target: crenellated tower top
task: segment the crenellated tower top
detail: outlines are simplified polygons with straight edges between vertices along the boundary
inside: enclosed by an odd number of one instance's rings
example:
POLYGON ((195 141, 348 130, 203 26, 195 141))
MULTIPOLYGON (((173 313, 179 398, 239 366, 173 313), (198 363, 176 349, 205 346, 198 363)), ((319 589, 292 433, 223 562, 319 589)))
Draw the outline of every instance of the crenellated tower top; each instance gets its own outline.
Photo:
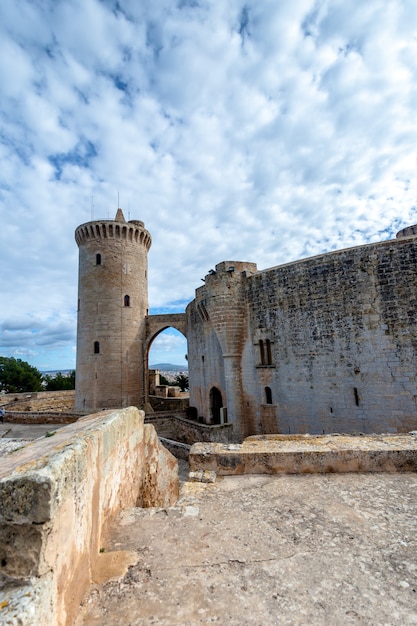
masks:
POLYGON ((116 239, 134 242, 141 244, 149 251, 152 241, 150 233, 145 229, 144 222, 137 220, 130 220, 126 222, 122 209, 118 208, 116 215, 114 220, 95 220, 82 224, 75 229, 75 239, 78 246, 87 242, 110 239, 116 239))

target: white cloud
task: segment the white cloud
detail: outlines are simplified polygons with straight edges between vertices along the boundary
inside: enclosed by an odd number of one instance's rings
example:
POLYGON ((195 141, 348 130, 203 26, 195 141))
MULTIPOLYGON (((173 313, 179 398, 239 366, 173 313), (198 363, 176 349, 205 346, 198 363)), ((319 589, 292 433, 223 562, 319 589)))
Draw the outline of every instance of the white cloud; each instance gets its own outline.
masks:
POLYGON ((163 362, 167 362, 176 365, 185 365, 185 356, 187 352, 187 346, 185 337, 177 331, 173 329, 168 329, 158 335, 152 343, 149 355, 149 363, 150 365, 163 362))
POLYGON ((174 334, 161 333, 161 334, 157 336, 152 345, 152 347, 159 351, 170 352, 178 351, 178 349, 184 346, 184 337, 178 333, 178 335, 174 334))
POLYGON ((95 217, 114 217, 118 190, 126 216, 143 220, 154 238, 149 258, 150 306, 175 308, 190 300, 206 271, 224 259, 255 261, 261 269, 304 256, 392 236, 398 228, 415 221, 417 138, 416 108, 417 98, 416 38, 417 4, 403 0, 368 0, 296 0, 278 3, 273 0, 219 2, 193 1, 146 3, 124 0, 76 0, 39 2, 24 0, 0 4, 0 186, 1 324, 8 343, 1 350, 37 349, 35 335, 55 358, 73 358, 77 270, 77 249, 72 235, 77 224, 90 220, 92 195, 95 217))

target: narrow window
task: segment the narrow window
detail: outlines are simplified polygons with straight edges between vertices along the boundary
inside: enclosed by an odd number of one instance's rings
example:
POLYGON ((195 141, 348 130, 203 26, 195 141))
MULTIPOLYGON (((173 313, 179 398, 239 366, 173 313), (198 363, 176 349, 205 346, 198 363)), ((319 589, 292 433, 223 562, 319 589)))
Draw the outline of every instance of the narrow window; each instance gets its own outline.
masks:
POLYGON ((354 388, 354 394, 355 402, 356 406, 359 406, 359 397, 358 390, 355 386, 354 388))
POLYGON ((266 363, 269 365, 273 364, 272 363, 272 358, 271 343, 269 339, 267 339, 265 343, 266 343, 266 363))
POLYGON ((265 388, 265 398, 266 404, 272 404, 272 392, 270 387, 268 386, 266 387, 265 388))
POLYGON ((95 341, 94 344, 94 354, 99 354, 100 352, 100 343, 97 341, 95 341))
POLYGON ((130 297, 129 295, 125 295, 124 298, 124 305, 125 307, 129 307, 130 305, 130 297))
POLYGON ((101 265, 101 255, 102 254, 98 253, 96 255, 96 265, 101 265))
POLYGON ((265 363, 265 349, 263 340, 260 340, 259 343, 260 357, 260 361, 261 365, 264 365, 265 363))

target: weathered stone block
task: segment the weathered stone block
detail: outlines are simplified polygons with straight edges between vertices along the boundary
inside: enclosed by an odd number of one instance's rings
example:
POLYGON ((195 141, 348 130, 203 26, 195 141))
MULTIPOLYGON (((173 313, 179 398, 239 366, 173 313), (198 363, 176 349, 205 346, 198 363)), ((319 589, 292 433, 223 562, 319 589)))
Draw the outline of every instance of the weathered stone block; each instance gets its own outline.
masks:
POLYGON ((54 487, 50 478, 34 474, 32 475, 17 477, 12 479, 4 478, 0 480, 0 523, 9 522, 13 522, 17 524, 39 524, 51 520, 51 513, 52 501, 54 493, 54 487))
POLYGON ((192 446, 189 457, 190 471, 205 470, 213 471, 220 475, 254 474, 301 473, 396 472, 417 471, 417 439, 415 435, 387 435, 354 437, 350 436, 267 435, 263 437, 249 437, 241 444, 197 443, 192 446))

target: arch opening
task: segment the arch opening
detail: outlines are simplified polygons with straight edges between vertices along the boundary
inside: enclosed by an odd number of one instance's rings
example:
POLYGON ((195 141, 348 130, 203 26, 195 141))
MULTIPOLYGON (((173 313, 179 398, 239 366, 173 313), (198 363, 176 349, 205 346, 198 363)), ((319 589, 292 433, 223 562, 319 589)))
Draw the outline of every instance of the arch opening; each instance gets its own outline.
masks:
POLYGON ((188 364, 186 359, 187 349, 187 344, 185 336, 178 330, 169 326, 159 329, 150 339, 146 357, 146 366, 148 385, 148 392, 150 396, 161 394, 166 397, 175 395, 173 391, 161 389, 167 386, 179 386, 182 392, 188 391, 188 364), (156 369, 159 374, 154 374, 156 369))

